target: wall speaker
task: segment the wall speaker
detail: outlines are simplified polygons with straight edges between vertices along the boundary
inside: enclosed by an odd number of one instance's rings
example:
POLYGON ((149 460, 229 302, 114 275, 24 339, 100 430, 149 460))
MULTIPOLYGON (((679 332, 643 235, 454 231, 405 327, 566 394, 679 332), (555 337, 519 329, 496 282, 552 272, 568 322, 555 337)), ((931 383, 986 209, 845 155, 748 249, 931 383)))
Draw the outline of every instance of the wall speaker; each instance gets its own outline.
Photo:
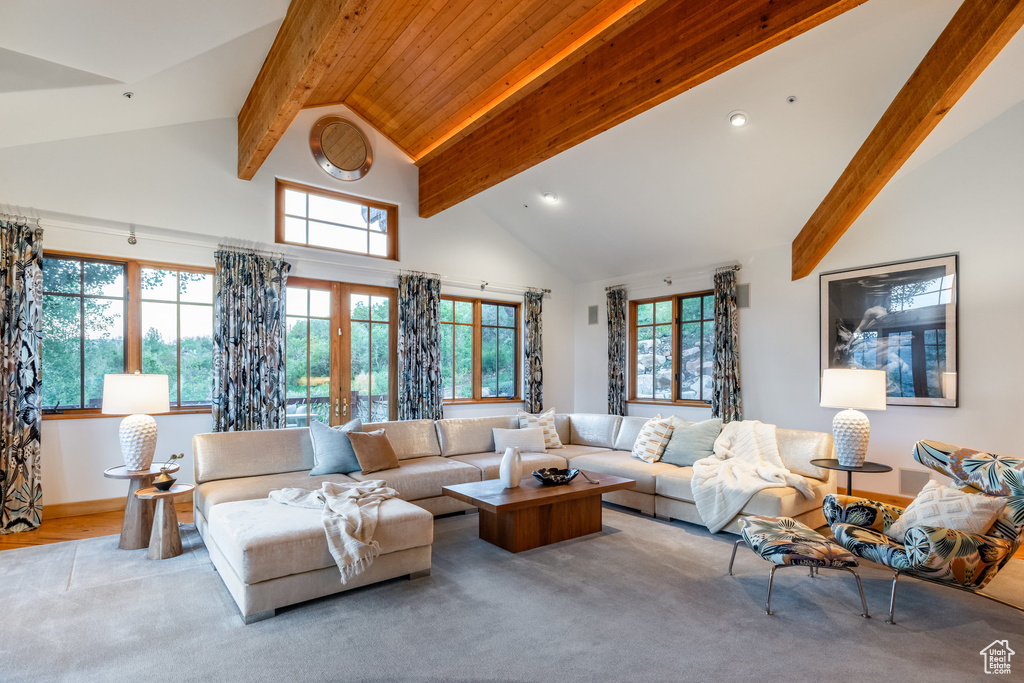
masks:
POLYGON ((915 496, 921 491, 931 478, 931 475, 929 471, 912 470, 900 468, 899 473, 901 495, 915 496))
POLYGON ((750 308, 750 283, 738 284, 736 289, 737 301, 737 308, 750 308))
POLYGON ((588 325, 594 325, 598 324, 598 305, 593 305, 588 308, 588 325))

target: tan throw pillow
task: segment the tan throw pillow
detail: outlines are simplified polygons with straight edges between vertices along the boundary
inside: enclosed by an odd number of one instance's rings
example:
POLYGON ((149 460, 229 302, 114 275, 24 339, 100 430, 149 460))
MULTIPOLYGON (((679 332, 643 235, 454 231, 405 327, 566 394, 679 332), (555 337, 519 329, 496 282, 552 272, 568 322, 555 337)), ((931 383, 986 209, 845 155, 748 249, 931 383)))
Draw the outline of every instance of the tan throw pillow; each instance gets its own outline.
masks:
POLYGON ((944 486, 934 481, 929 481, 915 499, 906 509, 899 519, 885 532, 887 536, 900 543, 904 542, 907 531, 912 527, 925 526, 950 529, 975 534, 985 534, 1006 506, 1006 499, 982 494, 970 494, 957 489, 944 486))
POLYGON ((545 437, 543 429, 539 427, 520 429, 507 429, 493 428, 492 431, 495 444, 495 453, 504 454, 508 447, 518 447, 523 453, 545 453, 545 437))
POLYGON ((399 467, 399 460, 383 428, 368 432, 350 432, 348 436, 363 474, 367 474, 378 471, 391 469, 399 467))
POLYGON ((652 464, 660 460, 671 437, 674 427, 673 416, 662 419, 660 413, 653 418, 647 421, 640 431, 632 451, 633 457, 652 464))
POLYGON ((559 438, 555 425, 555 408, 551 408, 542 413, 534 415, 526 412, 520 409, 517 411, 520 428, 526 428, 541 427, 544 431, 546 449, 555 449, 564 447, 559 438))

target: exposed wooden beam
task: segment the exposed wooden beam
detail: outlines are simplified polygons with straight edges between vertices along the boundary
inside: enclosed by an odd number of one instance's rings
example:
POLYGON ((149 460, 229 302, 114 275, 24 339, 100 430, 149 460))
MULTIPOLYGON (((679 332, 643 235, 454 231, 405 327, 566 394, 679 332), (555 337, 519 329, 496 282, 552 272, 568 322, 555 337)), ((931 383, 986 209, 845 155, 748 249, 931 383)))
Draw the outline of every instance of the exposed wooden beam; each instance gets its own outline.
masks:
POLYGON ((1024 0, 965 0, 950 22, 888 108, 838 180, 792 243, 792 276, 795 280, 809 275, 857 218, 1024 23, 1024 0))
POLYGON ((263 65, 238 116, 238 178, 251 180, 255 174, 313 92, 329 66, 344 52, 357 32, 363 17, 377 0, 292 0, 283 23, 263 65))
POLYGON ((522 99, 515 102, 456 143, 420 162, 420 215, 426 218, 454 205, 624 121, 858 5, 866 0, 673 0, 657 8, 522 99))

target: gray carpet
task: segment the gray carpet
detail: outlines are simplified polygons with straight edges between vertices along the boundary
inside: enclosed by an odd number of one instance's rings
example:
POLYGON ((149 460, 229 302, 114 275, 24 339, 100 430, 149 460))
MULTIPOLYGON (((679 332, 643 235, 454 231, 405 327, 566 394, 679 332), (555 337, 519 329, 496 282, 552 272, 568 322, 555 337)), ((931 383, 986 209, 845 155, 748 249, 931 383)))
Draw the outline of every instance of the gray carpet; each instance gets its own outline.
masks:
MULTIPOLYGON (((621 681, 758 680, 959 681, 984 678, 980 650, 997 638, 1024 653, 1024 614, 978 597, 908 579, 900 587, 896 627, 885 623, 889 583, 886 573, 873 566, 862 567, 871 619, 862 619, 852 575, 827 571, 814 580, 795 568, 777 573, 773 617, 762 613, 769 565, 741 547, 734 578, 725 574, 734 535, 711 536, 704 529, 680 522, 667 523, 606 507, 604 533, 514 555, 477 539, 475 514, 437 519, 432 576, 414 581, 400 579, 280 610, 275 618, 244 627, 193 526, 183 527, 186 554, 171 560, 148 562, 145 551, 117 551, 116 536, 0 552, 0 681, 621 681)), ((1024 602, 1024 562, 1015 559, 991 585, 993 593, 1024 602)), ((1019 655, 1010 680, 1024 679, 1024 654, 1019 655)))

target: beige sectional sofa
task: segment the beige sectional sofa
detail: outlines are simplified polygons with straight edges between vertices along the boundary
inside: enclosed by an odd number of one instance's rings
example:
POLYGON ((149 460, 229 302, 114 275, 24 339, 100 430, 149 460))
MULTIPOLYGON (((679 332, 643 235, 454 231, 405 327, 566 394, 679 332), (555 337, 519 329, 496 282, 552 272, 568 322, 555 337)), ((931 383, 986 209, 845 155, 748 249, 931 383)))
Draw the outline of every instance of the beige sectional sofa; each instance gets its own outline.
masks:
MULTIPOLYGON (((397 468, 377 472, 308 476, 315 463, 309 428, 248 432, 198 434, 193 441, 196 487, 194 494, 195 522, 214 563, 247 622, 273 615, 275 608, 386 579, 429 572, 433 516, 472 508, 441 493, 443 486, 497 478, 502 455, 494 452, 493 428, 517 429, 516 416, 371 423, 363 425, 363 431, 384 428, 400 460, 397 468), (270 491, 287 487, 318 489, 323 481, 340 482, 383 478, 401 497, 384 502, 378 529, 383 553, 357 581, 341 586, 338 572, 328 551, 318 511, 289 508, 267 500, 270 491)), ((651 515, 701 524, 690 489, 693 468, 661 463, 647 463, 631 457, 632 446, 647 418, 589 414, 556 414, 555 424, 564 448, 522 455, 526 473, 542 467, 571 467, 635 479, 636 488, 605 494, 605 500, 651 515)), ((740 514, 792 517, 814 528, 825 524, 821 506, 825 495, 836 492, 835 473, 809 465, 811 459, 833 457, 832 438, 828 434, 779 428, 777 434, 782 459, 790 470, 808 477, 816 496, 808 500, 793 488, 765 489, 754 496, 740 514)), ((736 519, 725 530, 739 533, 736 519)))

